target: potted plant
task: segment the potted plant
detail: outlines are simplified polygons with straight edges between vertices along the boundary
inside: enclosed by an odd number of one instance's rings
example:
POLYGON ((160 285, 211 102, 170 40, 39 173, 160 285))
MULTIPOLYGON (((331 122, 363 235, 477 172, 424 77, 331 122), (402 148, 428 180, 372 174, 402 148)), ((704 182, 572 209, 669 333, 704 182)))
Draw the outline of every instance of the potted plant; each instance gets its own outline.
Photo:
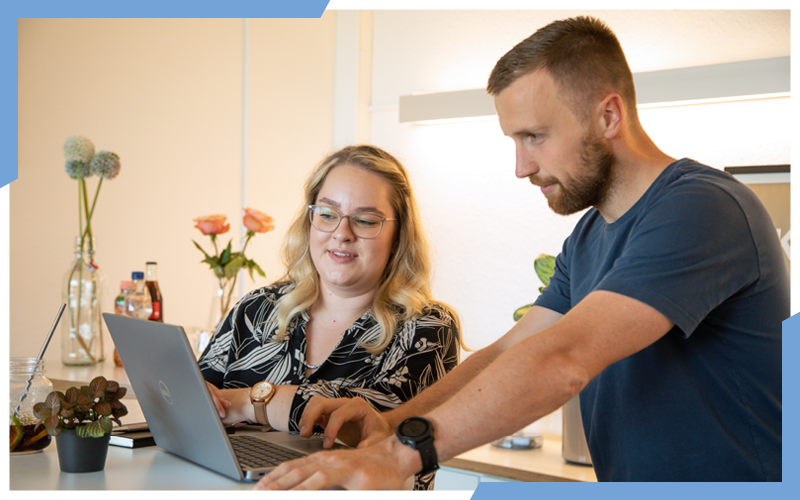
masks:
POLYGON ((36 403, 33 408, 34 415, 43 421, 49 435, 56 438, 60 467, 63 472, 96 472, 104 469, 113 422, 121 424, 119 418, 128 414, 127 407, 119 400, 128 392, 115 381, 109 381, 102 376, 98 376, 87 386, 71 387, 64 393, 57 391, 51 392, 44 401, 36 403))

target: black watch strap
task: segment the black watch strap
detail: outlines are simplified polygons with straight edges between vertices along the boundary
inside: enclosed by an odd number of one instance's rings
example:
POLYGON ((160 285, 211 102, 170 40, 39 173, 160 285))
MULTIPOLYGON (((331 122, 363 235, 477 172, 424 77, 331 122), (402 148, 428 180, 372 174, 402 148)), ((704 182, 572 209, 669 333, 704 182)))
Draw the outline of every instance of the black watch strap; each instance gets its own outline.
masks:
POLYGON ((434 443, 433 425, 427 419, 420 417, 410 417, 399 424, 396 429, 396 435, 401 443, 405 444, 418 451, 420 454, 422 465, 422 469, 419 474, 426 475, 439 469, 438 459, 434 443))
POLYGON ((422 464, 422 470, 419 475, 426 475, 439 469, 437 453, 434 444, 433 436, 430 437, 419 443, 418 443, 416 448, 420 453, 422 464))

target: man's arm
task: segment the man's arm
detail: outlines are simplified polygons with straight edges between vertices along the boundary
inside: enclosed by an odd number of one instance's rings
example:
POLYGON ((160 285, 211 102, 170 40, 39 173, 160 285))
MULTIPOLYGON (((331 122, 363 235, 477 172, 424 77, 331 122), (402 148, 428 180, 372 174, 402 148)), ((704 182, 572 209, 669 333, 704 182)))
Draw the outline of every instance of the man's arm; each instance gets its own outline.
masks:
MULTIPOLYGON (((518 430, 563 405, 606 367, 652 344, 669 331, 674 324, 658 311, 639 301, 612 292, 598 291, 590 294, 559 321, 533 335, 523 335, 511 350, 507 348, 449 399, 425 415, 434 425, 436 452, 441 462, 466 451, 518 430)), ((256 485, 261 489, 315 489, 339 486, 349 489, 398 488, 404 479, 420 470, 422 466, 419 454, 392 436, 375 445, 353 451, 319 453, 282 465, 256 485)))
POLYGON ((307 437, 311 435, 313 423, 322 423, 325 428, 325 447, 330 447, 337 436, 348 436, 348 444, 356 445, 360 440, 363 446, 373 444, 392 434, 396 426, 403 420, 411 416, 427 414, 460 390, 505 351, 523 339, 555 323, 562 315, 549 309, 533 306, 513 328, 497 341, 473 354, 444 377, 409 401, 393 410, 380 414, 375 411, 364 401, 357 398, 351 400, 313 399, 307 406, 299 422, 300 434, 307 437), (353 444, 353 435, 359 436, 353 444))

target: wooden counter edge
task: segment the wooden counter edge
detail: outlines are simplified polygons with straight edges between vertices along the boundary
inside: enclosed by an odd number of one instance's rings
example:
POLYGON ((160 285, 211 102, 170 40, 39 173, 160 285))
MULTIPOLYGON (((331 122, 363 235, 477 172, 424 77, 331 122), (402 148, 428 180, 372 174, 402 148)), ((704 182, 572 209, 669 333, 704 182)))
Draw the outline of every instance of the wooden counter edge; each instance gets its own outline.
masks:
POLYGON ((523 482, 578 482, 577 480, 541 473, 479 462, 469 460, 460 458, 453 458, 440 464, 441 466, 456 469, 510 479, 511 480, 523 482))

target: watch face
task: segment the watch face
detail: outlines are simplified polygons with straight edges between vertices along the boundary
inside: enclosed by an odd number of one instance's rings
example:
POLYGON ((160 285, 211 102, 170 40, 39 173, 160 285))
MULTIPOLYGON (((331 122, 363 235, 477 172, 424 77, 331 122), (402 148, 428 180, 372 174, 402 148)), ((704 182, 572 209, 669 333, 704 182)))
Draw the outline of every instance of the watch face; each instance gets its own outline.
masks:
POLYGON ((255 400, 263 400, 271 394, 274 389, 273 385, 267 382, 260 382, 253 386, 250 392, 251 397, 255 400))
POLYGON ((412 418, 404 422, 404 424, 401 430, 402 435, 413 438, 417 437, 422 436, 428 431, 428 423, 420 419, 412 418))

